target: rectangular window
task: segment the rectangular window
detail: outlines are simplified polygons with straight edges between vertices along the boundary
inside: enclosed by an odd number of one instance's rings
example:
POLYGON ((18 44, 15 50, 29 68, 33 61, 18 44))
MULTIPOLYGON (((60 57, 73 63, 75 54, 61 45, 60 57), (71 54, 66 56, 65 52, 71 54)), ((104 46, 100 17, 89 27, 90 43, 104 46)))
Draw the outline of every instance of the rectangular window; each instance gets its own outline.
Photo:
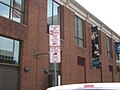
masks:
POLYGON ((84 37, 83 24, 83 20, 80 18, 76 16, 75 23, 75 30, 76 34, 75 32, 76 41, 76 45, 82 47, 84 47, 84 37))
POLYGON ((111 41, 110 37, 107 36, 106 41, 107 39, 107 56, 110 57, 111 57, 111 41))
POLYGON ((20 42, 16 40, 4 37, 0 36, 0 43, 1 41, 0 46, 0 63, 4 63, 17 64, 18 66, 19 62, 19 54, 20 42))
POLYGON ((24 9, 24 0, 0 0, 0 15, 10 19, 18 22, 23 23, 24 9))
POLYGON ((80 65, 84 66, 85 64, 85 58, 78 56, 77 57, 77 64, 80 65))
POLYGON ((109 71, 112 72, 113 70, 113 66, 109 65, 109 71))
MULTIPOLYGON (((48 0, 48 2, 47 6, 48 4, 47 9, 47 33, 49 33, 49 26, 52 25, 60 25, 60 3, 59 5, 56 1, 55 3, 55 0, 48 0)), ((52 72, 54 69, 54 64, 50 63, 49 66, 49 68, 52 72)), ((57 68, 57 71, 59 71, 60 64, 58 63, 56 64, 57 68)), ((61 31, 60 32, 61 34, 61 31)), ((62 37, 61 36, 61 38, 62 38, 62 37)))
POLYGON ((9 18, 9 7, 5 5, 0 3, 0 15, 5 17, 8 18, 9 18))
MULTIPOLYGON (((60 25, 60 5, 53 0, 48 0, 48 4, 47 17, 47 22, 48 30, 49 30, 49 25, 60 25)), ((49 31, 47 31, 48 34, 49 31)))

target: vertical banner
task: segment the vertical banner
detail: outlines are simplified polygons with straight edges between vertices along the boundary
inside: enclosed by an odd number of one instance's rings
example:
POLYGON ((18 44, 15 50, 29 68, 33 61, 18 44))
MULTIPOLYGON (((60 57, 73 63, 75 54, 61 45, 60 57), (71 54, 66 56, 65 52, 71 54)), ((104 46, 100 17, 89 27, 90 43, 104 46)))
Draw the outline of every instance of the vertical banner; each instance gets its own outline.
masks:
POLYGON ((116 53, 120 53, 120 42, 115 42, 115 49, 116 53))
POLYGON ((49 28, 49 39, 50 53, 50 63, 60 63, 61 62, 60 58, 61 60, 60 56, 61 58, 60 42, 60 25, 50 25, 49 28))
POLYGON ((95 27, 91 27, 91 37, 92 51, 92 66, 95 67, 99 66, 100 65, 99 56, 100 55, 99 50, 99 41, 98 37, 99 37, 97 26, 95 27))
POLYGON ((115 50, 116 54, 116 58, 119 62, 120 56, 120 42, 115 42, 115 50))

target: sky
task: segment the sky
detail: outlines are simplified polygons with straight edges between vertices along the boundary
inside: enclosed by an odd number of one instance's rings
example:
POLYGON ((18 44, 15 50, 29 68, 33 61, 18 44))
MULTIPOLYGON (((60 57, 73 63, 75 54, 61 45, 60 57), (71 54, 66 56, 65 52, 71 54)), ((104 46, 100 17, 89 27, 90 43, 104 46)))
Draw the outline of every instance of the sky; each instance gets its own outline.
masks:
POLYGON ((74 0, 76 1, 87 10, 101 21, 115 32, 120 36, 120 0, 74 0))

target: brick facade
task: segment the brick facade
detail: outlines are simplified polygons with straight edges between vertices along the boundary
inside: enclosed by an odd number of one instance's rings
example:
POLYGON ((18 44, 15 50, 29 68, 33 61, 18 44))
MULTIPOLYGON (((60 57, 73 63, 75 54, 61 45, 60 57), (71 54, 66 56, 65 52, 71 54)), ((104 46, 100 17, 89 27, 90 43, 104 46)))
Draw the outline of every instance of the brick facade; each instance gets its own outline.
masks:
POLYGON ((23 57, 22 68, 23 70, 24 66, 28 66, 30 67, 30 71, 26 73, 27 72, 23 72, 22 74, 21 81, 21 89, 24 90, 43 90, 48 87, 47 86, 48 84, 47 75, 44 74, 44 71, 47 67, 48 69, 48 55, 39 55, 37 58, 35 55, 36 51, 38 53, 47 53, 48 51, 48 42, 47 25, 47 0, 31 1, 28 0, 28 11, 27 9, 28 17, 28 21, 27 19, 28 27, 27 38, 25 42, 23 42, 23 57))
MULTIPOLYGON (((20 81, 19 87, 20 85, 20 90, 45 90, 48 86, 48 77, 44 72, 45 69, 48 68, 49 64, 49 56, 48 54, 36 56, 36 51, 38 54, 42 53, 46 53, 49 51, 49 47, 48 42, 49 44, 48 37, 49 37, 47 33, 47 0, 26 0, 25 17, 25 24, 21 24, 5 18, 1 16, 0 17, 0 35, 20 40, 21 42, 20 63, 20 77, 19 81, 20 81), (29 72, 24 72, 24 67, 27 66, 31 69, 30 70, 29 72)), ((107 58, 106 45, 106 34, 102 32, 101 32, 100 36, 101 36, 100 46, 101 50, 100 59, 102 65, 101 68, 95 68, 91 67, 91 63, 92 57, 91 50, 90 29, 91 24, 86 21, 88 20, 84 20, 84 28, 85 36, 84 34, 85 40, 84 39, 85 47, 86 48, 77 47, 75 44, 75 13, 71 11, 71 10, 64 6, 62 6, 61 9, 61 29, 63 30, 64 34, 64 39, 61 40, 61 47, 62 55, 60 67, 61 81, 62 84, 78 83, 93 82, 114 82, 118 81, 118 72, 116 72, 115 54, 114 49, 114 40, 110 40, 112 41, 112 53, 113 57, 111 58, 107 58), (83 57, 85 61, 85 65, 78 65, 77 60, 77 56, 83 57), (113 72, 109 72, 109 65, 113 66, 113 72)))

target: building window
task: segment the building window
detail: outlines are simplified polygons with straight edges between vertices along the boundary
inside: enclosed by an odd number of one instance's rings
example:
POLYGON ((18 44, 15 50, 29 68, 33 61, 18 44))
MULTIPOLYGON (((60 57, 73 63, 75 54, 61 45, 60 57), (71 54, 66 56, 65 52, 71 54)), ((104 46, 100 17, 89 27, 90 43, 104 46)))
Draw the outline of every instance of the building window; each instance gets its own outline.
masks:
POLYGON ((116 60, 119 61, 120 61, 120 42, 115 42, 115 50, 116 60))
POLYGON ((24 13, 24 0, 0 0, 0 16, 3 16, 7 18, 18 22, 23 23, 24 13))
POLYGON ((106 38, 107 42, 107 56, 110 57, 111 57, 111 41, 110 37, 107 36, 107 40, 106 38))
POLYGON ((112 72, 113 70, 113 66, 109 65, 109 71, 112 72))
POLYGON ((85 64, 85 58, 78 56, 77 57, 77 64, 80 65, 84 66, 85 64))
POLYGON ((0 36, 0 43, 1 41, 0 46, 0 63, 6 63, 13 64, 17 64, 18 66, 19 62, 19 52, 20 42, 16 40, 4 37, 0 36))
MULTIPOLYGON (((49 25, 60 25, 60 4, 57 3, 53 0, 48 0, 47 13, 47 33, 49 33, 49 25)), ((50 63, 49 66, 50 70, 52 70, 53 72, 54 68, 54 64, 50 63)), ((57 71, 59 71, 59 64, 60 63, 56 64, 57 66, 57 71)), ((61 34, 61 31, 60 32, 61 34)))
MULTIPOLYGON (((48 4, 47 15, 47 22, 48 30, 49 30, 49 25, 60 25, 60 5, 53 0, 48 0, 48 4)), ((48 31, 46 31, 48 32, 50 31, 48 31)))
POLYGON ((75 28, 76 35, 75 33, 76 41, 76 45, 82 47, 84 47, 84 38, 83 25, 83 20, 80 18, 76 16, 75 23, 76 27, 75 28))

